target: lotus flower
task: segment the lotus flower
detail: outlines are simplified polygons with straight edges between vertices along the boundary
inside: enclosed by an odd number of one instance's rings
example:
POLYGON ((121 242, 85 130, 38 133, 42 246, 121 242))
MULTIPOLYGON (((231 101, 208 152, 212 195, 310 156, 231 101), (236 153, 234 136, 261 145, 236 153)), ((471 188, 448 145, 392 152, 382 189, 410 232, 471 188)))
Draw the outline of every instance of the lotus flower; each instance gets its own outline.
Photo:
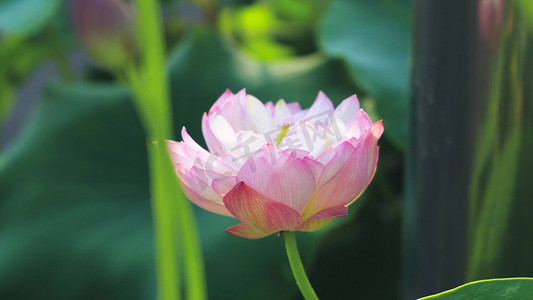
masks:
POLYGON ((335 218, 347 215, 348 206, 360 196, 369 184, 375 172, 378 159, 378 141, 384 129, 381 121, 373 123, 368 115, 362 110, 355 95, 346 99, 335 109, 329 98, 321 91, 309 109, 302 109, 298 103, 290 103, 280 100, 275 104, 271 102, 265 104, 242 90, 235 94, 228 90, 215 102, 208 114, 203 115, 202 130, 209 151, 202 148, 190 137, 185 128, 181 131, 183 142, 168 141, 167 145, 184 191, 190 200, 203 209, 219 214, 233 217, 243 222, 225 230, 231 234, 249 239, 260 238, 281 231, 300 231, 313 232, 327 225, 335 218))

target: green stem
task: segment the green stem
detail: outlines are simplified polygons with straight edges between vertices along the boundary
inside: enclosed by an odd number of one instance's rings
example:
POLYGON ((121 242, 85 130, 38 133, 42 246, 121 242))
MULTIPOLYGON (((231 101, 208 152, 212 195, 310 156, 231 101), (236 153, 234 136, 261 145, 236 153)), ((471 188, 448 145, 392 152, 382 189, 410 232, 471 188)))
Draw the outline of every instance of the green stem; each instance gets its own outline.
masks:
MULTIPOLYGON (((204 265, 200 241, 195 221, 193 208, 180 189, 174 194, 180 195, 181 201, 177 201, 178 211, 182 213, 179 215, 178 220, 181 223, 179 227, 181 229, 180 233, 183 243, 182 248, 185 259, 185 272, 186 276, 185 281, 187 287, 186 291, 188 299, 195 300, 200 300, 207 299, 207 289, 205 280, 204 265)), ((175 186, 179 188, 179 184, 175 186)))
POLYGON ((150 161, 152 172, 152 200, 155 232, 156 238, 156 252, 159 296, 161 300, 174 300, 180 298, 176 252, 176 244, 174 238, 179 238, 178 244, 183 252, 183 260, 187 299, 202 300, 207 298, 202 254, 193 212, 190 202, 184 196, 178 184, 176 175, 166 147, 166 139, 172 138, 172 119, 168 83, 166 74, 163 32, 160 17, 160 8, 157 0, 137 0, 137 30, 140 50, 142 55, 141 65, 138 73, 134 70, 126 72, 133 90, 136 95, 137 107, 142 118, 149 135, 150 141, 157 141, 157 146, 151 145, 150 161))
POLYGON ((149 162, 151 175, 151 187, 152 211, 154 223, 155 240, 156 263, 158 282, 158 291, 159 299, 164 300, 173 300, 180 299, 179 285, 175 242, 174 237, 171 206, 168 187, 173 183, 168 181, 175 174, 168 174, 167 170, 170 163, 164 141, 159 139, 157 144, 148 141, 149 162))
POLYGON ((295 233, 292 231, 284 231, 283 234, 285 241, 286 250, 289 261, 293 274, 293 275, 300 290, 305 299, 308 300, 314 299, 319 300, 311 285, 306 275, 305 270, 301 261, 296 242, 295 233))

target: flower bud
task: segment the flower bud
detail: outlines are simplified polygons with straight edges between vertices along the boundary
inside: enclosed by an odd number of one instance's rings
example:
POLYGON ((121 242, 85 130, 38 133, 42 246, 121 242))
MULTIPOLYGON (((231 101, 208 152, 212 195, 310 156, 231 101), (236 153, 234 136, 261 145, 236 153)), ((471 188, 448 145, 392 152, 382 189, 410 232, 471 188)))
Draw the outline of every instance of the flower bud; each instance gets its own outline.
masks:
POLYGON ((490 49, 494 48, 497 44, 500 36, 502 21, 504 17, 505 4, 506 0, 480 0, 478 4, 478 13, 479 31, 482 38, 488 45, 490 49))
POLYGON ((130 60, 134 59, 136 52, 136 45, 134 35, 134 12, 132 6, 121 0, 72 0, 71 5, 71 13, 76 31, 86 50, 95 61, 105 67, 112 69, 116 69, 122 67, 130 60))

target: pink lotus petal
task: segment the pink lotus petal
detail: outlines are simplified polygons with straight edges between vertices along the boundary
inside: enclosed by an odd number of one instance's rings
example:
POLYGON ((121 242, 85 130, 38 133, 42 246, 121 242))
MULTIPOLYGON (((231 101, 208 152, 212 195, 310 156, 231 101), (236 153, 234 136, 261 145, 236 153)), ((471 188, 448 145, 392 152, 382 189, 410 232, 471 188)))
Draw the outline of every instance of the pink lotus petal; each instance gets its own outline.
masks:
POLYGON ((330 223, 337 217, 342 217, 347 215, 348 207, 342 206, 340 207, 335 207, 327 209, 320 211, 312 216, 304 222, 298 226, 294 228, 294 230, 310 232, 316 231, 322 228, 330 223))
POLYGON ((184 170, 182 166, 178 164, 176 167, 179 178, 180 176, 182 189, 187 197, 194 203, 200 207, 206 210, 219 214, 229 216, 233 216, 227 209, 224 205, 222 201, 216 201, 218 200, 222 200, 220 195, 216 194, 212 189, 208 189, 204 183, 203 187, 198 186, 202 184, 200 180, 196 178, 194 174, 192 174, 186 170, 184 170))
POLYGON ((230 149, 232 153, 236 154, 236 155, 247 159, 268 142, 264 135, 257 133, 253 131, 239 131, 236 136, 236 142, 235 146, 230 149))
POLYGON ((238 104, 242 107, 246 107, 246 95, 247 97, 246 89, 241 89, 236 95, 235 93, 235 98, 238 104))
MULTIPOLYGON (((178 163, 182 165, 186 169, 190 170, 194 166, 204 169, 213 171, 222 174, 230 176, 236 175, 236 169, 226 163, 219 157, 204 150, 189 137, 185 134, 184 142, 167 141, 167 147, 174 165, 178 163)), ((238 168, 240 168, 240 164, 238 168)))
POLYGON ((223 111, 224 105, 229 101, 227 100, 234 97, 234 94, 228 89, 226 89, 226 90, 215 102, 209 111, 210 114, 216 111, 217 113, 221 113, 219 112, 223 111))
MULTIPOLYGON (((246 98, 248 97, 245 88, 236 94, 226 91, 226 93, 222 95, 211 109, 208 116, 215 114, 215 113, 223 117, 236 133, 241 130, 251 130, 255 128, 253 122, 250 122, 250 117, 247 111, 248 107, 246 98)), ((261 106, 263 105, 261 102, 261 106)))
POLYGON ((184 143, 185 143, 195 150, 196 151, 201 155, 205 155, 209 156, 211 154, 208 152, 194 141, 190 135, 187 132, 185 127, 182 127, 181 134, 184 143))
MULTIPOLYGON (((235 176, 224 174, 222 174, 212 170, 206 169, 200 168, 202 167, 193 166, 189 171, 190 173, 195 175, 196 176, 196 180, 199 180, 207 185, 212 186, 212 182, 215 180, 224 180, 226 179, 231 180, 231 178, 235 178, 235 176)), ((235 180, 234 181, 236 184, 235 180)))
POLYGON ((266 233, 258 231, 247 225, 243 223, 239 224, 231 227, 227 229, 226 230, 227 233, 237 236, 250 239, 256 239, 260 238, 265 237, 271 234, 272 233, 266 233))
POLYGON ((263 134, 271 131, 276 128, 273 121, 263 103, 255 97, 247 94, 246 98, 245 117, 250 124, 248 128, 252 129, 258 133, 263 134))
POLYGON ((230 151, 231 148, 236 145, 236 134, 233 128, 229 123, 223 116, 218 114, 215 112, 208 115, 204 114, 202 121, 202 129, 206 143, 210 151, 218 155, 222 155, 230 151))
POLYGON ((304 159, 305 157, 309 157, 310 153, 307 151, 299 149, 290 149, 289 151, 289 155, 294 158, 304 159))
POLYGON ((167 148, 169 152, 169 154, 174 165, 178 163, 182 164, 188 168, 192 167, 194 164, 193 158, 189 157, 189 156, 183 148, 183 146, 184 142, 166 141, 167 148))
POLYGON ((224 207, 222 195, 212 188, 212 183, 214 180, 221 181, 228 177, 209 170, 200 169, 196 167, 191 168, 191 170, 187 170, 181 165, 177 163, 176 168, 177 174, 181 181, 184 192, 191 201, 197 205, 207 210, 220 214, 230 216, 232 214, 224 207))
POLYGON ((244 118, 245 114, 242 108, 236 98, 232 97, 225 102, 223 107, 221 111, 217 113, 224 117, 231 126, 235 132, 244 128, 244 118))
POLYGON ((236 185, 237 181, 236 177, 234 176, 231 176, 227 177, 223 177, 217 178, 213 180, 211 185, 214 191, 222 195, 226 194, 236 185))
POLYGON ((293 229, 293 231, 316 232, 332 222, 335 218, 327 218, 325 219, 309 219, 293 229))
MULTIPOLYGON (((229 152, 220 157, 219 158, 221 162, 235 170, 239 170, 244 164, 247 160, 247 157, 242 156, 235 153, 229 152)), ((235 176, 237 173, 237 171, 235 171, 234 174, 235 176)))
POLYGON ((224 108, 223 115, 233 127, 233 129, 237 132, 241 130, 252 130, 254 124, 249 124, 246 112, 246 90, 242 89, 229 100, 226 104, 224 108))
POLYGON ((182 189, 186 196, 190 200, 195 204, 203 209, 218 214, 233 217, 233 216, 225 206, 222 202, 218 202, 209 200, 196 193, 195 189, 193 189, 183 184, 182 185, 182 189))
POLYGON ((279 100, 275 105, 274 122, 277 124, 283 125, 287 120, 291 118, 293 114, 290 109, 289 107, 283 99, 279 100))
POLYGON ((215 137, 220 143, 223 149, 224 153, 228 152, 236 143, 236 132, 226 119, 221 115, 215 113, 208 117, 209 121, 209 126, 211 131, 215 137))
POLYGON ((272 118, 274 118, 275 112, 275 107, 272 101, 268 101, 270 102, 265 103, 265 107, 268 112, 272 118))
POLYGON ((297 102, 290 102, 292 103, 288 103, 287 106, 289 110, 292 114, 295 114, 302 111, 300 104, 297 102))
POLYGON ((317 116, 324 114, 333 114, 334 110, 334 107, 330 99, 321 91, 320 91, 312 106, 310 108, 306 115, 306 117, 314 119, 317 116))
POLYGON ((318 182, 320 178, 322 173, 324 170, 324 166, 319 162, 309 157, 304 157, 303 160, 306 163, 313 173, 314 179, 315 177, 315 182, 318 182))
POLYGON ((205 169, 211 169, 216 172, 223 174, 228 173, 234 174, 237 170, 230 165, 225 163, 222 159, 214 154, 210 153, 197 144, 189 135, 186 131, 184 126, 181 133, 184 141, 183 149, 189 157, 195 158, 194 165, 201 167, 205 169))
POLYGON ((347 123, 346 124, 346 129, 345 136, 348 137, 354 137, 359 138, 363 132, 367 130, 371 127, 373 126, 373 124, 368 114, 362 110, 360 110, 358 114, 351 120, 347 123))
POLYGON ((222 203, 222 196, 214 191, 211 186, 211 182, 214 178, 209 178, 209 175, 205 174, 206 170, 194 169, 193 171, 185 169, 181 164, 176 164, 175 168, 178 176, 182 183, 187 186, 193 190, 199 195, 204 198, 211 201, 218 202, 222 203))
POLYGON ((224 203, 226 207, 236 218, 256 231, 264 233, 272 233, 290 229, 300 224, 302 221, 300 214, 288 206, 278 202, 270 200, 242 182, 238 182, 233 189, 224 196, 224 203))
POLYGON ((238 181, 242 181, 266 197, 273 200, 284 204, 299 212, 303 211, 315 188, 315 183, 314 174, 308 164, 301 159, 292 157, 288 151, 281 151, 276 147, 272 145, 266 145, 249 159, 238 172, 237 177, 238 181))
MULTIPOLYGON (((286 150, 290 150, 294 149, 309 152, 312 156, 316 157, 326 149, 327 149, 328 139, 327 135, 329 130, 327 130, 320 126, 317 128, 314 123, 307 120, 303 121, 298 121, 289 126, 289 130, 279 145, 279 148, 286 150)), ((326 114, 322 114, 316 121, 320 123, 324 121, 319 118, 323 118, 327 119, 331 117, 326 114)))
POLYGON ((215 136, 211 130, 209 123, 209 118, 208 116, 205 112, 202 118, 202 131, 205 141, 210 152, 215 154, 217 155, 221 155, 225 153, 223 148, 221 144, 215 136))
POLYGON ((348 161, 355 150, 355 146, 348 141, 344 141, 338 146, 334 149, 334 153, 335 153, 325 166, 325 167, 317 184, 320 186, 321 185, 328 181, 339 172, 339 171, 346 163, 348 161))
POLYGON ((335 118, 340 119, 345 123, 348 123, 351 119, 355 118, 357 114, 358 114, 360 109, 360 105, 358 99, 356 95, 353 95, 348 98, 344 100, 339 104, 335 110, 334 115, 335 118))
POLYGON ((364 132, 355 148, 350 144, 343 143, 343 147, 325 168, 319 183, 321 185, 313 195, 313 199, 309 204, 304 213, 304 219, 322 210, 338 206, 348 205, 357 199, 366 188, 370 182, 375 172, 378 158, 378 151, 377 142, 383 131, 383 126, 381 121, 375 124, 368 130, 364 132))
POLYGON ((308 220, 312 220, 330 218, 342 217, 347 216, 348 208, 347 206, 340 206, 338 207, 334 207, 322 210, 311 216, 308 220))
POLYGON ((316 161, 320 162, 324 166, 328 164, 330 160, 334 157, 336 153, 334 149, 335 148, 329 148, 327 149, 317 157, 316 156, 316 161))

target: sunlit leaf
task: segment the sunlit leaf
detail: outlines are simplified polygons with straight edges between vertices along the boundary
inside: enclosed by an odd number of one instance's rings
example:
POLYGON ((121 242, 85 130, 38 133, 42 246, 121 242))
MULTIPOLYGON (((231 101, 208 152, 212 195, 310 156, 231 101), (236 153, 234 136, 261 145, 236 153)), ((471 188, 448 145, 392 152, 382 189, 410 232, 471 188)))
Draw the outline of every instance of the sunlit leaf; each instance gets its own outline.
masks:
POLYGON ((422 298, 419 300, 518 300, 533 299, 533 278, 510 278, 508 279, 495 279, 478 281, 466 284, 451 290, 435 295, 422 298))

